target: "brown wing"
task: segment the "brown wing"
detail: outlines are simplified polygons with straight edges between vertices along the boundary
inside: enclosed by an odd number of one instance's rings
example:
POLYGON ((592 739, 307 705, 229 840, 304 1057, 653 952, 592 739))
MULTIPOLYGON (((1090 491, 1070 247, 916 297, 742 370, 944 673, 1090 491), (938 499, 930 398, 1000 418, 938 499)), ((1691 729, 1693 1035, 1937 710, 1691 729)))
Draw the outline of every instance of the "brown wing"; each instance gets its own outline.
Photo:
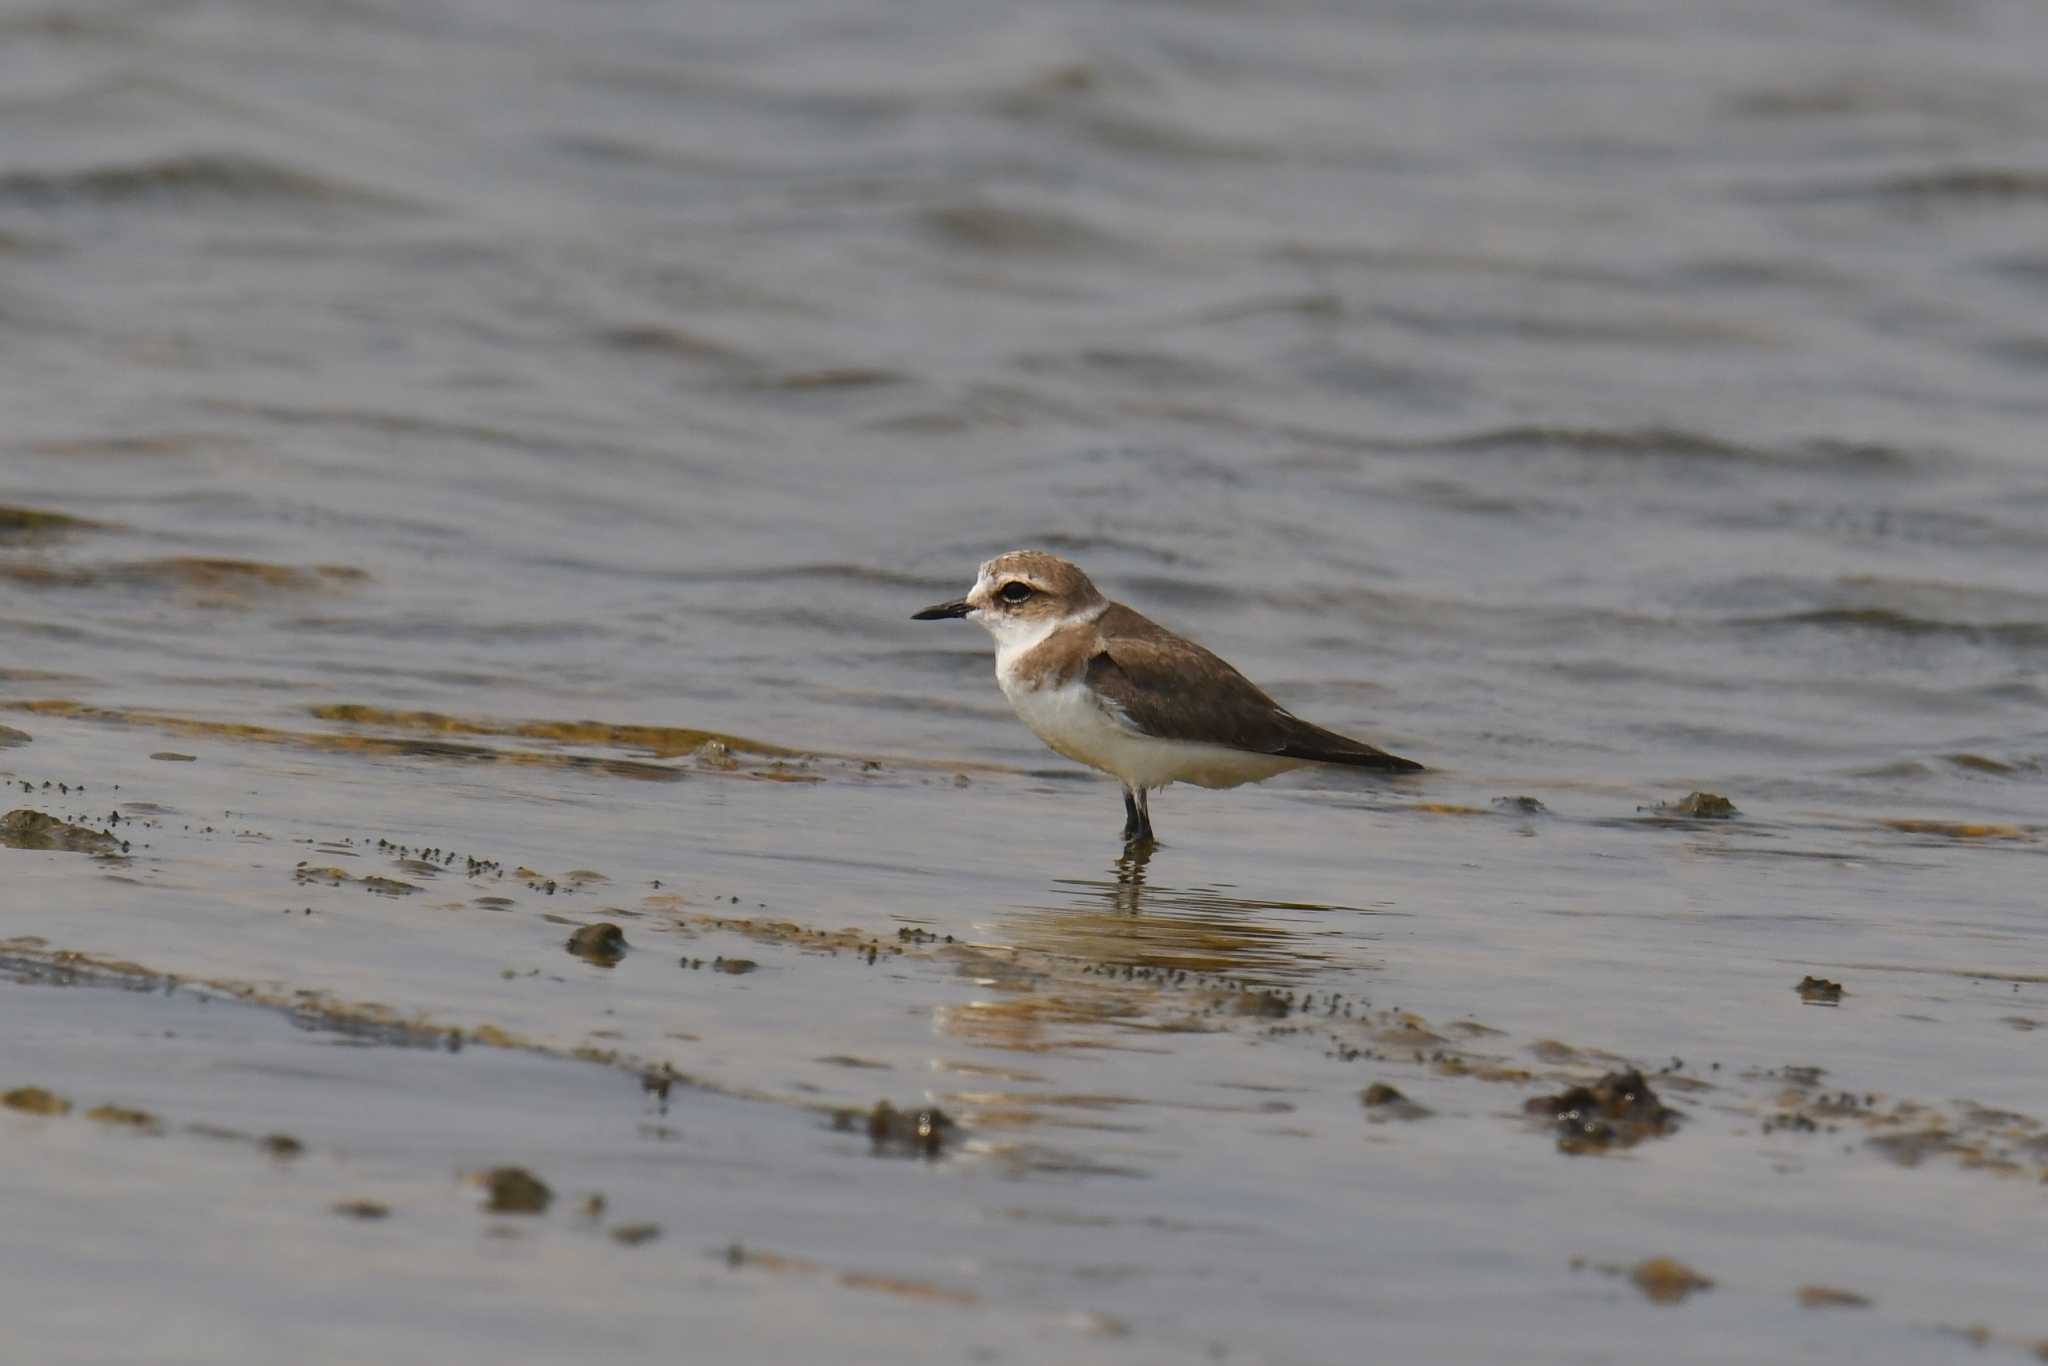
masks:
POLYGON ((1249 752, 1399 772, 1419 771, 1422 765, 1322 728, 1294 716, 1217 655, 1162 628, 1120 604, 1112 605, 1098 624, 1104 646, 1086 662, 1086 680, 1133 729, 1157 738, 1214 743, 1249 752))

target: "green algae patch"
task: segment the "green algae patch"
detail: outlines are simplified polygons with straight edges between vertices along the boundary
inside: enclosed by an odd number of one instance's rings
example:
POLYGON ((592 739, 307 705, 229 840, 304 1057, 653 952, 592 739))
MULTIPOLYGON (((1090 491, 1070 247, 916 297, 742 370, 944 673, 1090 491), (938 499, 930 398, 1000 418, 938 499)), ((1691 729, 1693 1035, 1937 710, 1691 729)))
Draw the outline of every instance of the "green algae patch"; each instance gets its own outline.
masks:
POLYGON ((908 382, 909 377, 900 371, 866 366, 840 366, 785 373, 766 381, 763 387, 794 391, 865 388, 897 385, 908 382))
POLYGON ((18 808, 0 817, 0 846, 26 850, 77 852, 96 855, 116 856, 123 852, 123 842, 112 835, 68 822, 28 808, 18 808))
POLYGON ((839 1286, 853 1290, 877 1292, 914 1300, 969 1306, 979 1303, 979 1297, 972 1291, 904 1277, 854 1271, 841 1271, 835 1279, 839 1286))
POLYGON ((186 455, 206 450, 241 448, 249 443, 232 435, 208 433, 167 433, 43 439, 27 443, 26 449, 35 454, 59 458, 115 458, 186 455))
POLYGON ((75 531, 101 528, 103 524, 66 514, 13 505, 0 504, 0 542, 19 541, 49 537, 75 531))
POLYGON ((217 721, 135 709, 94 706, 62 698, 36 699, 0 704, 11 711, 117 725, 145 726, 171 733, 376 757, 421 758, 591 771, 641 780, 676 781, 685 776, 681 770, 663 765, 631 760, 492 748, 434 739, 302 732, 249 723, 217 721))
POLYGON ((33 736, 28 733, 12 727, 0 725, 0 749, 18 747, 33 742, 33 736))
POLYGON ((351 566, 335 565, 293 566, 224 558, 176 557, 142 563, 133 569, 147 576, 157 576, 182 586, 199 588, 250 587, 288 591, 303 591, 368 581, 367 571, 351 566))
POLYGON ((49 1116, 60 1116, 69 1112, 71 1104, 68 1100, 41 1087, 27 1086, 12 1089, 0 1095, 0 1105, 25 1113, 49 1116))
POLYGON ((2029 831, 2021 826, 2008 823, 1895 818, 1879 820, 1878 824, 1900 833, 1932 835, 1961 840, 2007 839, 2022 840, 2029 838, 2029 831))
POLYGON ((302 862, 294 867, 293 873, 294 881, 299 885, 322 885, 334 887, 355 884, 374 894, 395 898, 417 894, 424 889, 414 884, 374 874, 358 878, 338 866, 324 865, 317 866, 302 862))
POLYGON ((2038 766, 2029 764, 2024 771, 2021 766, 1984 755, 1970 752, 1960 752, 1943 756, 1953 765, 1971 771, 2005 777, 2018 775, 2025 771, 2037 771, 2038 766))
POLYGON ((820 777, 782 763, 754 767, 737 762, 735 754, 775 760, 827 760, 859 766, 864 774, 888 768, 1027 774, 1030 770, 1006 765, 806 749, 706 729, 582 720, 502 720, 425 711, 394 710, 365 704, 331 703, 309 708, 315 718, 352 726, 414 731, 440 735, 499 736, 576 745, 610 747, 637 751, 658 759, 693 758, 698 771, 727 772, 736 777, 767 781, 816 782, 820 777))
POLYGON ((1868 1307, 1872 1302, 1870 1298, 1859 1293, 1840 1288, 1806 1283, 1797 1289, 1796 1296, 1801 1306, 1808 1309, 1827 1308, 1847 1308, 1868 1307))
POLYGON ((1654 1303, 1671 1304, 1681 1302, 1691 1294, 1713 1288, 1716 1282, 1683 1263, 1668 1257, 1651 1257, 1637 1264, 1629 1271, 1629 1279, 1645 1297, 1654 1303))
POLYGON ((733 1243, 718 1255, 730 1271, 753 1270, 788 1275, 829 1275, 841 1288, 881 1293, 911 1300, 967 1306, 978 1304, 980 1299, 973 1291, 897 1276, 849 1270, 835 1272, 807 1258, 764 1251, 733 1243))
POLYGON ((801 750, 715 731, 692 728, 607 723, 596 721, 499 721, 424 711, 404 711, 346 703, 315 706, 309 709, 314 718, 354 725, 461 735, 502 736, 642 750, 662 759, 692 754, 712 743, 730 750, 770 757, 797 757, 801 750))
POLYGON ((369 578, 360 568, 338 565, 298 566, 220 557, 175 556, 105 564, 58 567, 30 562, 0 564, 0 577, 26 587, 57 589, 121 588, 182 594, 210 606, 230 605, 263 594, 320 592, 357 585, 369 578))
POLYGON ((656 1239, 660 1233, 659 1225, 650 1222, 618 1224, 607 1232, 614 1241, 626 1246, 638 1246, 656 1239))
POLYGON ((1693 791, 1675 802, 1659 803, 1649 809, 1657 815, 1689 819, 1729 819, 1740 813, 1730 800, 1723 795, 1702 791, 1693 791))
MULTIPOLYGON (((598 722, 492 722, 425 712, 399 712, 349 705, 316 707, 314 716, 349 724, 431 733, 404 735, 300 731, 252 723, 209 719, 134 708, 97 706, 62 697, 0 702, 3 710, 122 726, 142 726, 173 734, 365 756, 500 764, 592 772, 637 780, 675 782, 698 774, 745 781, 813 784, 827 781, 811 764, 820 760, 846 765, 863 774, 879 770, 884 761, 873 756, 804 751, 721 733, 678 728, 615 725, 598 722), (609 745, 641 751, 645 758, 565 753, 552 750, 501 748, 442 737, 450 735, 500 736, 583 745, 609 745), (707 755, 744 752, 769 762, 745 764, 708 761, 707 755), (699 761, 689 767, 653 761, 693 754, 699 761)), ((893 767, 1021 773, 1026 770, 992 764, 895 758, 885 761, 893 767)), ((190 759, 187 755, 161 750, 151 758, 190 759)))
POLYGON ((154 1135, 162 1133, 162 1125, 155 1115, 143 1110, 111 1104, 103 1104, 86 1111, 85 1118, 112 1126, 124 1127, 140 1132, 154 1135))

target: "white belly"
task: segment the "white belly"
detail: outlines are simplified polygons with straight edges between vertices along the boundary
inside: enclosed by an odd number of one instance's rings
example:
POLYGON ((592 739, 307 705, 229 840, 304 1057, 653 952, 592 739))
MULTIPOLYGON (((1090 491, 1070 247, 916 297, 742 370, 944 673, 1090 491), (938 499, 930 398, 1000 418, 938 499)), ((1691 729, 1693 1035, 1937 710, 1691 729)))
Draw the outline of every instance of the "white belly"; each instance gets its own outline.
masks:
POLYGON ((999 674, 999 681, 1020 718, 1045 743, 1060 754, 1113 775, 1132 788, 1155 789, 1177 781, 1213 788, 1225 788, 1264 779, 1301 766, 1301 761, 1251 753, 1221 746, 1149 737, 1121 723, 1079 682, 1036 690, 1014 685, 999 674))

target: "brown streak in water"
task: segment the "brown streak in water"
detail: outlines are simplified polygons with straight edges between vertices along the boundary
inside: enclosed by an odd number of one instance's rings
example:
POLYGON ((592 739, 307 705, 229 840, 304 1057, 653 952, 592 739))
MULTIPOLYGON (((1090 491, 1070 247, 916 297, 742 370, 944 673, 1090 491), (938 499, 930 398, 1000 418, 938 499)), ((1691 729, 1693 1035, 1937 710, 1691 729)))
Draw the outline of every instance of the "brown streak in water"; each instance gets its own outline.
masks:
MULTIPOLYGON (((778 758, 816 758, 851 763, 873 763, 889 767, 952 772, 966 771, 1029 775, 1029 769, 977 761, 962 761, 801 749, 713 730, 593 721, 505 721, 424 711, 392 710, 365 704, 339 703, 310 707, 314 717, 346 724, 420 730, 454 734, 501 735, 644 750, 661 759, 694 754, 708 744, 722 745, 726 750, 778 758)), ((758 776, 771 776, 764 770, 747 770, 758 776)))
POLYGON ((180 556, 105 565, 58 568, 31 562, 0 564, 0 578, 35 587, 86 588, 108 585, 170 587, 200 593, 210 602, 258 590, 304 591, 365 582, 369 576, 359 568, 338 565, 292 566, 240 559, 180 556))
POLYGON ((898 1277, 848 1271, 839 1273, 836 1279, 841 1286, 852 1289, 872 1290, 908 1298, 961 1305, 972 1305, 978 1302, 978 1296, 967 1290, 946 1287, 898 1277))
POLYGON ((493 735, 642 749, 664 758, 693 753, 709 742, 718 742, 732 750, 774 757, 798 757, 800 751, 727 733, 691 728, 617 724, 593 721, 543 721, 507 722, 462 717, 427 711, 398 711, 361 704, 340 703, 315 706, 309 709, 315 718, 353 725, 422 730, 446 734, 493 735))
POLYGON ((226 434, 192 433, 167 433, 154 435, 114 436, 39 440, 28 444, 27 449, 33 454, 58 457, 143 456, 182 455, 203 449, 214 450, 245 447, 248 443, 244 438, 226 434))
POLYGON ((726 1264, 731 1270, 750 1269, 797 1275, 830 1274, 838 1285, 848 1289, 877 1292, 920 1301, 970 1306, 980 1302, 975 1292, 902 1277, 852 1270, 834 1272, 819 1263, 806 1258, 747 1248, 735 1243, 725 1253, 726 1264))
POLYGON ((0 503, 0 540, 42 538, 79 530, 102 529, 104 524, 68 514, 0 503))
POLYGON ((2024 840, 2032 838, 2033 833, 2028 827, 2007 823, 1951 821, 1947 820, 1898 818, 1894 819, 1882 819, 1877 823, 1890 829, 1904 833, 1941 835, 1957 839, 2001 839, 2024 840))
MULTIPOLYGON (((494 748, 420 739, 340 735, 286 730, 254 724, 204 720, 136 709, 93 706, 65 699, 36 699, 0 704, 11 710, 117 725, 140 725, 176 734, 222 738, 335 752, 407 758, 440 758, 595 771, 614 776, 653 781, 676 781, 686 776, 682 770, 647 762, 494 748)), ((742 772, 728 776, 760 779, 766 775, 742 772)), ((793 780, 816 781, 807 775, 793 780)))
POLYGON ((1889 972, 1940 975, 1959 978, 2029 984, 2048 983, 2048 973, 2023 973, 1997 970, 1879 963, 1848 963, 1830 966, 1837 971, 1889 972))

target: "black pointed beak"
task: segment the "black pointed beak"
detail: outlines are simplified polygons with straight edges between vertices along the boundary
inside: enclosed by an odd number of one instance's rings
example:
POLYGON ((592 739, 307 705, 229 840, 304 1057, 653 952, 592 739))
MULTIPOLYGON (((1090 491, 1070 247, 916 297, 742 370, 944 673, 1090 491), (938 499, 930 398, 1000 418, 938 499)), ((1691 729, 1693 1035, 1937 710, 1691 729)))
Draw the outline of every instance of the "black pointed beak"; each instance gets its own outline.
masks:
POLYGON ((962 599, 929 607, 913 614, 912 620, 935 620, 964 617, 975 609, 964 599, 962 599))

